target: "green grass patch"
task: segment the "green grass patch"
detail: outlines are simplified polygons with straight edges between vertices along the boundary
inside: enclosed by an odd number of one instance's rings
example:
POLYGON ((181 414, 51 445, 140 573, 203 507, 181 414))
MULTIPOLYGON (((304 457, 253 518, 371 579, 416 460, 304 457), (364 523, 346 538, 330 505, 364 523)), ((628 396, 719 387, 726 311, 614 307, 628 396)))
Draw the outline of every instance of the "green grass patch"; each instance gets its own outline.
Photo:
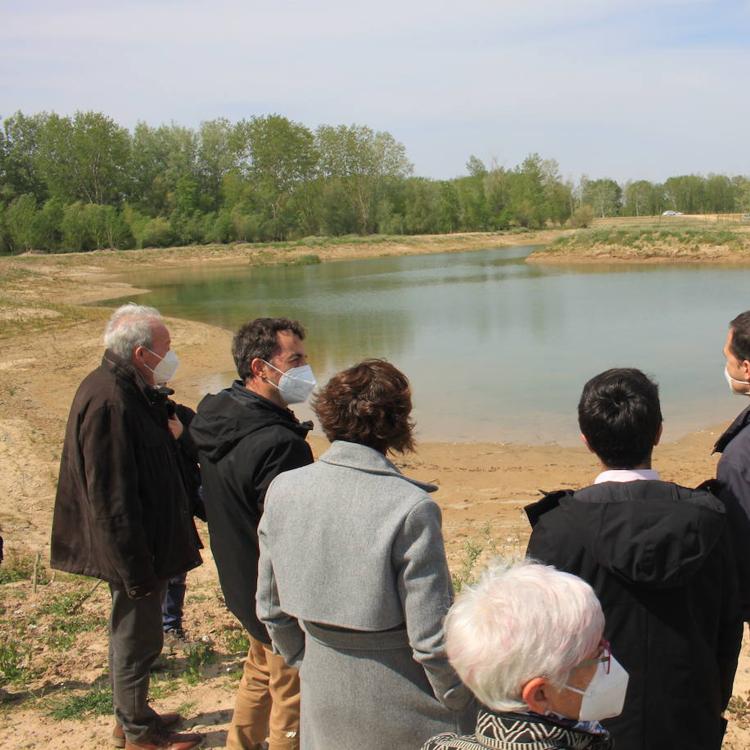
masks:
MULTIPOLYGON (((34 566, 35 562, 35 555, 21 550, 15 550, 11 548, 6 551, 5 559, 0 567, 0 584, 12 583, 20 581, 31 581, 33 577, 34 566)), ((37 583, 42 585, 49 582, 49 574, 47 569, 40 561, 37 567, 37 583)), ((8 389, 13 391, 9 395, 14 395, 15 389, 8 389)))
POLYGON ((64 616, 66 617, 74 613, 83 600, 87 597, 87 592, 72 592, 58 595, 41 606, 39 610, 39 614, 48 614, 64 616))
POLYGON ((22 682, 29 677, 29 671, 25 664, 27 660, 28 651, 17 642, 9 639, 0 644, 0 685, 22 682))
POLYGON ((200 681, 203 668, 216 660, 216 654, 211 644, 207 643, 197 643, 190 646, 185 652, 186 664, 184 674, 186 680, 189 684, 194 685, 200 681))
POLYGON ((52 617, 49 623, 49 632, 45 639, 46 644, 54 650, 62 651, 70 648, 75 643, 77 635, 83 632, 106 628, 106 621, 104 617, 81 613, 77 611, 80 605, 88 596, 88 592, 72 592, 58 595, 41 606, 38 611, 39 615, 52 617))
POLYGON ((68 695, 50 703, 47 712, 49 716, 57 720, 76 719, 91 716, 98 716, 111 714, 113 710, 112 693, 111 688, 106 684, 93 687, 85 693, 81 694, 68 695))
POLYGON ((179 688, 180 684, 178 680, 172 674, 166 675, 162 675, 152 672, 149 684, 149 699, 153 701, 161 700, 173 694, 179 688))
POLYGON ((106 625, 106 619, 102 617, 92 617, 84 615, 76 615, 54 620, 50 625, 50 632, 46 638, 47 645, 54 650, 63 651, 69 649, 76 641, 77 637, 80 633, 98 629, 104 629, 106 625))
POLYGON ((232 629, 225 632, 224 637, 224 643, 230 654, 246 654, 250 645, 248 637, 245 631, 241 629, 232 629))
POLYGON ((659 250, 655 246, 667 244, 671 247, 675 245, 696 249, 701 246, 727 246, 734 250, 740 250, 747 245, 747 235, 724 228, 693 227, 689 226, 677 227, 671 226, 667 228, 649 227, 628 227, 622 228, 606 227, 580 230, 573 234, 558 238, 547 247, 549 252, 562 251, 586 251, 596 246, 628 247, 651 252, 659 250))
POLYGON ((285 266, 303 266, 320 264, 321 260, 319 256, 315 254, 305 254, 278 264, 285 266))

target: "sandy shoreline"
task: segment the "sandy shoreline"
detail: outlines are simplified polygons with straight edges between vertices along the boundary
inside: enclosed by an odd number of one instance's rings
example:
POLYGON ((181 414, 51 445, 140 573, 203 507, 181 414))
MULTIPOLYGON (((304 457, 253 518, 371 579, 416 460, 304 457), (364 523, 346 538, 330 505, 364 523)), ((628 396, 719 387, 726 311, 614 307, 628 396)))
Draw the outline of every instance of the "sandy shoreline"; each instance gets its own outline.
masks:
MULTIPOLYGON (((101 334, 110 310, 81 303, 138 293, 121 276, 142 263, 178 264, 247 262, 251 254, 210 250, 180 259, 175 252, 137 251, 125 258, 109 253, 0 259, 0 491, 0 523, 9 551, 22 550, 48 559, 48 540, 63 431, 71 399, 81 379, 99 363, 102 353, 101 334)), ((445 536, 453 569, 466 565, 467 549, 478 550, 478 565, 491 553, 522 554, 529 534, 522 507, 538 497, 538 491, 587 485, 598 471, 594 458, 581 446, 427 442, 399 462, 407 474, 439 484, 436 499, 443 509, 445 536)), ((232 370, 229 331, 193 321, 168 319, 173 342, 182 362, 174 384, 179 400, 193 407, 200 398, 207 373, 232 370)), ((30 700, 0 706, 0 723, 13 722, 6 748, 36 747, 53 740, 62 747, 100 747, 109 719, 102 717, 61 723, 46 717, 39 705, 30 700), (56 742, 64 728, 64 742, 56 742)), ((721 425, 657 447, 654 463, 665 479, 691 486, 713 475, 716 461, 710 452, 721 425)), ((207 633, 219 644, 224 630, 234 627, 216 597, 216 573, 207 551, 206 564, 192 575, 188 605, 191 630, 207 633), (202 611, 190 610, 192 595, 210 604, 193 605, 202 611)), ((44 669, 36 684, 58 686, 72 679, 90 682, 101 677, 106 651, 106 635, 99 631, 76 657, 44 651, 44 669)), ((209 746, 221 746, 222 728, 228 720, 235 685, 219 672, 192 688, 186 688, 198 728, 212 727, 216 739, 209 746)), ((0 637, 17 631, 18 612, 32 612, 62 584, 54 583, 31 595, 19 584, 6 584, 0 615, 0 637)), ((750 689, 750 659, 744 654, 734 692, 745 697, 750 689)), ((750 733, 733 721, 728 747, 750 747, 750 733)), ((313 250, 326 260, 353 256, 340 247, 313 250)), ((453 250, 489 245, 487 235, 453 244, 453 250)), ((449 252, 449 245, 425 241, 422 252, 449 252)), ((86 605, 106 610, 107 595, 103 590, 86 605)), ((317 435, 311 441, 316 454, 325 449, 326 441, 317 435)), ((164 711, 179 707, 177 696, 162 703, 164 711)), ((393 249, 371 245, 367 251, 374 256, 393 249)), ((509 244, 527 243, 526 235, 513 237, 509 244)), ((401 254, 415 250, 408 246, 399 248, 401 254)))

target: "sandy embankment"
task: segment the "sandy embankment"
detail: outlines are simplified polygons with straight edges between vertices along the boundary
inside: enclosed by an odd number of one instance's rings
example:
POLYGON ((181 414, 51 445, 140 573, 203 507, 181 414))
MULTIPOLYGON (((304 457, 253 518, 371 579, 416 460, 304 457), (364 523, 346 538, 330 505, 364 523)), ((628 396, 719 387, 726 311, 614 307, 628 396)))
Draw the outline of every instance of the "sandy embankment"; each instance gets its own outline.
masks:
MULTIPOLYGON (((192 252, 182 259, 177 252, 147 251, 119 256, 112 253, 0 260, 0 498, 0 523, 8 548, 48 554, 49 529, 64 425, 72 396, 79 382, 101 358, 101 332, 109 311, 103 308, 82 308, 79 303, 137 292, 113 277, 141 263, 232 263, 232 253, 222 251, 192 252)), ((452 566, 460 572, 467 559, 467 542, 475 550, 483 547, 479 563, 491 553, 522 554, 529 531, 521 508, 543 489, 586 485, 597 470, 594 459, 583 448, 505 444, 422 443, 416 453, 401 462, 406 473, 440 484, 436 498, 443 509, 445 534, 452 566)), ((46 716, 44 699, 3 704, 0 710, 6 749, 37 747, 52 741, 59 747, 93 748, 101 746, 110 720, 105 717, 57 721, 46 716)), ((195 406, 207 373, 231 370, 230 333, 204 324, 175 319, 168 322, 181 365, 174 384, 181 401, 195 406)), ((191 716, 191 725, 209 733, 209 746, 221 746, 237 677, 224 662, 195 686, 184 685, 179 692, 156 702, 161 710, 180 708, 191 716)), ((97 631, 80 635, 79 647, 61 655, 40 646, 34 686, 61 696, 70 685, 91 683, 102 675, 106 658, 106 634, 97 631)), ((655 461, 664 478, 692 485, 713 474, 715 463, 709 452, 718 430, 705 430, 671 444, 668 440, 656 450, 655 461)), ((217 599, 217 579, 209 551, 204 554, 206 564, 190 575, 186 625, 195 633, 206 635, 218 643, 233 623, 217 599)), ((16 633, 14 624, 54 594, 56 582, 31 595, 21 584, 8 584, 0 592, 0 636, 16 633)), ((750 688, 750 663, 745 645, 734 693, 746 697, 750 688)), ((734 721, 725 747, 750 747, 750 732, 734 721)), ((361 256, 359 246, 346 256, 340 246, 328 250, 313 249, 323 258, 361 256)), ((107 595, 103 586, 86 605, 106 613, 107 595)), ((424 253, 453 249, 424 242, 424 253)), ((325 440, 318 436, 311 439, 316 453, 324 449, 325 440)), ((381 254, 382 248, 370 247, 367 254, 381 254)), ((246 263, 251 255, 241 252, 238 260, 246 263)), ((414 252, 414 246, 403 246, 399 252, 414 252)))

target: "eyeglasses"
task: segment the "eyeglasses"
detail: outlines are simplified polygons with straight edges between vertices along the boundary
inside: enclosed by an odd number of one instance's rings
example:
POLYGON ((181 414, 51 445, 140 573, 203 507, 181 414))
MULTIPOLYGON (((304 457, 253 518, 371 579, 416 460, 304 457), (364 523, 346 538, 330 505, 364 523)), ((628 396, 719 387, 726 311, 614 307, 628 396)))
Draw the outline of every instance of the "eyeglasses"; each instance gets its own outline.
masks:
POLYGON ((609 674, 611 665, 611 650, 610 643, 605 639, 600 640, 599 653, 596 657, 585 659, 578 664, 576 668, 586 665, 593 664, 604 664, 604 670, 605 674, 609 674))

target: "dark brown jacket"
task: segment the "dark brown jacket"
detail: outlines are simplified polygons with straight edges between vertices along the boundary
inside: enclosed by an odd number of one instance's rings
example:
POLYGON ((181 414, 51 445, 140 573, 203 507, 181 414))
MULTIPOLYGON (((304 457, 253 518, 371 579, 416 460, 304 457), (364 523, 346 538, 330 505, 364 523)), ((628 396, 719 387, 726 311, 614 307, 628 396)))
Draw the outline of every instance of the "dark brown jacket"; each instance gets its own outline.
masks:
POLYGON ((168 429, 166 410, 150 402, 143 383, 130 364, 108 351, 99 367, 83 380, 74 398, 67 425, 52 527, 51 564, 53 568, 99 578, 125 588, 131 597, 140 597, 154 590, 159 582, 197 566, 201 561, 195 542, 190 504, 179 467, 178 448, 168 429))

